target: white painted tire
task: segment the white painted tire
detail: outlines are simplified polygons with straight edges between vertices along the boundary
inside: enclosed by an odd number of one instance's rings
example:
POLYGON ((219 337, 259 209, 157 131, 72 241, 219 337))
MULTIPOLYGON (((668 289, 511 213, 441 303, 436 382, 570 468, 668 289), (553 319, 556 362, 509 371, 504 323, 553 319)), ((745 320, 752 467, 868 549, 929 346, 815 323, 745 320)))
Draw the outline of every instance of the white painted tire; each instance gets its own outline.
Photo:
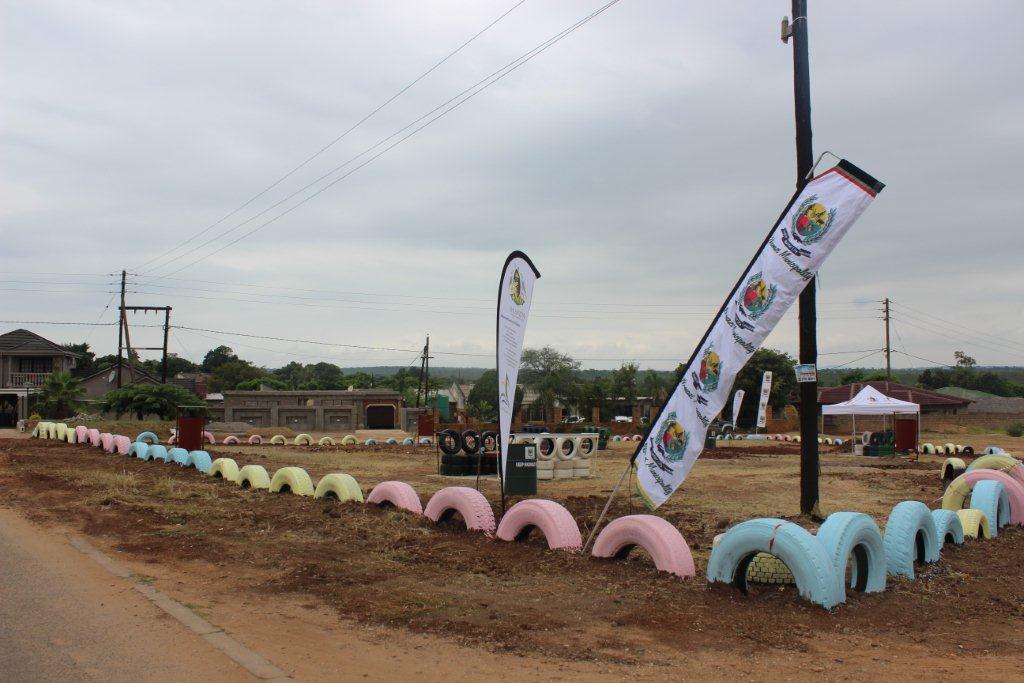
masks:
POLYGON ((555 440, 554 453, 556 459, 567 461, 571 460, 576 456, 578 449, 577 439, 572 437, 562 437, 555 440))
POLYGON ((306 446, 314 444, 312 437, 308 434, 303 433, 296 436, 293 442, 294 445, 299 446, 306 446))
POLYGON ((269 490, 273 493, 290 493, 300 496, 313 496, 316 491, 307 472, 302 468, 290 466, 278 469, 271 480, 269 490))
POLYGON ((333 498, 341 502, 355 501, 363 503, 363 495, 360 487, 356 480, 350 475, 345 473, 332 473, 324 476, 318 482, 314 492, 314 498, 333 498))
POLYGON ((458 486, 440 489, 432 496, 424 510, 424 516, 436 523, 449 520, 455 512, 460 514, 465 522, 467 529, 481 531, 489 535, 494 533, 496 526, 494 515, 490 504, 481 492, 471 488, 458 486))
POLYGON ((623 559, 636 547, 640 547, 650 556, 657 570, 672 574, 680 578, 687 578, 695 576, 695 564, 689 547, 679 530, 665 519, 652 515, 639 514, 621 517, 612 521, 598 535, 593 547, 592 553, 593 557, 623 559))
POLYGON ((390 505, 419 515, 423 515, 423 508, 419 497, 414 488, 405 482, 395 481, 384 481, 375 486, 366 499, 367 504, 384 505, 390 505))
POLYGON ((270 489, 270 478, 265 469, 259 465, 245 465, 239 470, 236 481, 239 486, 244 489, 250 488, 255 489, 270 489))

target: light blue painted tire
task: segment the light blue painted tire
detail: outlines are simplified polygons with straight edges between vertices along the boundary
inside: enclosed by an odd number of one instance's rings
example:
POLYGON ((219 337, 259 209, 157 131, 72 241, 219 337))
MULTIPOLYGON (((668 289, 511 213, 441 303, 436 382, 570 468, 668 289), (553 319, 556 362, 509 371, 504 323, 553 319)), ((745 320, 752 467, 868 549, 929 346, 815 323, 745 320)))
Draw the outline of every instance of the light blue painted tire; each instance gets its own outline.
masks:
POLYGON ((193 467, 204 474, 208 472, 212 463, 210 455, 205 451, 193 451, 189 454, 186 466, 193 467))
POLYGON ((429 437, 424 436, 419 439, 419 445, 431 445, 433 440, 429 437))
POLYGON ((415 444, 414 438, 408 437, 401 442, 401 445, 406 446, 411 446, 415 444))
POLYGON ((990 523, 991 538, 995 538, 998 534, 998 529, 1010 523, 1010 505, 1009 496, 1002 482, 993 480, 982 480, 976 482, 972 490, 970 508, 982 511, 990 523))
POLYGON ((610 439, 614 442, 621 442, 622 440, 621 436, 617 435, 615 435, 610 439))
POLYGON ((132 443, 129 449, 128 455, 136 457, 143 460, 149 460, 151 456, 149 455, 150 445, 144 442, 137 441, 132 443))
POLYGON ((1001 447, 993 446, 988 446, 984 449, 983 454, 988 455, 998 455, 1006 453, 1001 447))
POLYGON ((740 523, 727 531, 712 551, 707 568, 708 581, 733 584, 745 590, 747 566, 757 553, 764 552, 774 555, 784 562, 793 574, 798 590, 802 596, 814 603, 830 609, 845 601, 845 593, 823 545, 805 529, 786 520, 770 518, 759 518, 740 523))
POLYGON ((866 514, 854 512, 837 512, 829 515, 818 531, 816 537, 831 560, 841 589, 845 592, 846 567, 851 566, 850 587, 861 592, 881 592, 885 590, 887 570, 884 543, 880 530, 874 520, 866 514))
POLYGON ((159 444, 149 446, 147 454, 151 460, 160 460, 166 462, 169 460, 169 454, 167 448, 159 444))
POLYGON ((964 530, 959 517, 955 511, 942 509, 932 510, 932 516, 935 524, 940 545, 947 543, 951 543, 955 545, 960 545, 964 543, 964 530))
POLYGON ((185 449, 176 447, 171 449, 168 453, 167 462, 173 462, 183 467, 188 465, 189 452, 185 449))
POLYGON ((843 439, 839 438, 837 438, 833 440, 833 444, 837 446, 841 446, 845 443, 843 439))
POLYGON ((388 445, 398 445, 399 442, 398 442, 396 438, 390 437, 392 438, 387 438, 385 442, 388 445))
POLYGON ((149 439, 149 444, 159 444, 160 440, 157 435, 153 432, 149 431, 145 431, 136 436, 135 441, 138 442, 142 442, 146 439, 149 439))
POLYGON ((364 445, 368 446, 373 445, 378 445, 377 439, 369 438, 364 441, 364 445))
POLYGON ((928 507, 919 501, 904 501, 894 506, 885 525, 884 544, 888 576, 905 576, 911 579, 915 578, 914 561, 934 562, 939 559, 940 545, 934 520, 928 507))

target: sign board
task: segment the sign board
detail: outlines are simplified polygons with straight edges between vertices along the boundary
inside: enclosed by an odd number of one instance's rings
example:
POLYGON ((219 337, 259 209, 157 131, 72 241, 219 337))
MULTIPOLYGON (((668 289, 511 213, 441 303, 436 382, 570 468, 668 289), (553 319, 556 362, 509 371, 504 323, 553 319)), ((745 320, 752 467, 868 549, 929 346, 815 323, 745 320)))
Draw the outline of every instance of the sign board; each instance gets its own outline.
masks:
POLYGON ((817 382, 816 365, 814 364, 797 364, 795 368, 798 383, 817 382))
POLYGON ((506 494, 514 496, 529 496, 536 495, 537 489, 536 464, 536 446, 523 444, 509 444, 507 454, 507 472, 503 475, 504 489, 506 494))

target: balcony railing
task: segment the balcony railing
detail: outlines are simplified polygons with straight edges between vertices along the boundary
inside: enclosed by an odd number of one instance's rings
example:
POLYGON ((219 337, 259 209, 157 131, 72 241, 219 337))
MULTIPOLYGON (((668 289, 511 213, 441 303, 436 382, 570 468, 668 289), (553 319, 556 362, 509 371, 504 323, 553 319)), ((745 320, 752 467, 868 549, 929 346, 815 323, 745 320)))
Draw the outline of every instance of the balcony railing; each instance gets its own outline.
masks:
POLYGON ((37 387, 41 386, 48 376, 53 373, 45 372, 16 372, 10 374, 8 379, 7 386, 13 388, 21 388, 30 386, 37 387))

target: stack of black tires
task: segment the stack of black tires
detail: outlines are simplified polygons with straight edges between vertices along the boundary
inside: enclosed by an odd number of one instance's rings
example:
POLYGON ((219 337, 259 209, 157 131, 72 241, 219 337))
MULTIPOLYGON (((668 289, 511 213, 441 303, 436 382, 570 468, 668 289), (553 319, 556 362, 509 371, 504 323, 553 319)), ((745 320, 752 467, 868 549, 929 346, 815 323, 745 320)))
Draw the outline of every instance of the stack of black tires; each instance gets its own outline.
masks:
POLYGON ((453 429, 446 429, 437 434, 437 443, 441 452, 440 469, 439 473, 444 476, 474 476, 478 474, 489 475, 497 474, 497 450, 498 442, 497 432, 485 431, 479 434, 473 430, 458 431, 453 429))
POLYGON ((890 456, 895 454, 895 433, 891 430, 877 432, 872 432, 869 438, 869 443, 864 446, 864 455, 869 456, 890 456))

